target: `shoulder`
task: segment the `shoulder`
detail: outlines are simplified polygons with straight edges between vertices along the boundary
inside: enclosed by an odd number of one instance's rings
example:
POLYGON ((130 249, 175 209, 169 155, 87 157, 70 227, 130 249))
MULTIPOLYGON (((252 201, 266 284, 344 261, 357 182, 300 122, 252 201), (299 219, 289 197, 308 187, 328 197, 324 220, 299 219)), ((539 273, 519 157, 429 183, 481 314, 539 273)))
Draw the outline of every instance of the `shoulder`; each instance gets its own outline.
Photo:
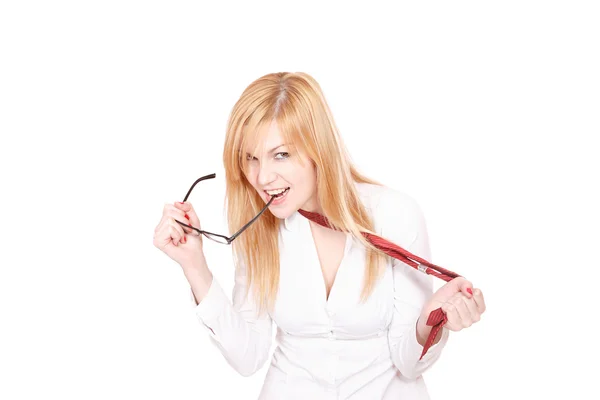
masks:
POLYGON ((391 219, 398 221, 404 221, 409 222, 409 220, 422 216, 422 211, 420 206, 414 197, 402 191, 385 186, 363 183, 355 183, 356 187, 364 206, 370 211, 376 225, 380 225, 391 219))
POLYGON ((371 214, 374 224, 374 229, 376 233, 393 241, 401 246, 407 246, 411 244, 421 232, 425 230, 425 219, 421 208, 415 198, 405 192, 388 187, 364 183, 357 183, 356 187, 363 204, 371 214))

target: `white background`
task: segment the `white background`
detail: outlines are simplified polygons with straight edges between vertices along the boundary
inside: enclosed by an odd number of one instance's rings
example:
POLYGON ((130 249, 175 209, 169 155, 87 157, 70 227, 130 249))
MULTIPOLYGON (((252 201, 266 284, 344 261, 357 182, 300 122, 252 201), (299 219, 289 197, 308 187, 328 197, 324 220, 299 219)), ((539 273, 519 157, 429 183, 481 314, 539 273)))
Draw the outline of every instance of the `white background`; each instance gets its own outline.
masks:
MULTIPOLYGON (((307 71, 320 82, 354 160, 367 175, 414 196, 425 210, 435 263, 462 274, 484 291, 489 309, 480 323, 454 334, 439 361, 425 376, 432 399, 597 398, 597 301, 599 218, 598 203, 600 80, 598 9, 592 1, 431 1, 397 5, 380 2, 289 2, 107 1, 4 1, 0 7, 0 169, 1 173, 0 286, 0 399, 256 399, 267 367, 248 379, 236 374, 206 337, 192 311, 187 283, 180 268, 151 244, 164 203, 181 200, 191 183, 201 175, 217 172, 217 179, 204 183, 191 201, 200 210, 204 228, 224 232, 222 149, 227 116, 245 86, 270 71, 307 71)), ((213 273, 228 292, 233 287, 230 247, 207 243, 206 252, 213 273)))

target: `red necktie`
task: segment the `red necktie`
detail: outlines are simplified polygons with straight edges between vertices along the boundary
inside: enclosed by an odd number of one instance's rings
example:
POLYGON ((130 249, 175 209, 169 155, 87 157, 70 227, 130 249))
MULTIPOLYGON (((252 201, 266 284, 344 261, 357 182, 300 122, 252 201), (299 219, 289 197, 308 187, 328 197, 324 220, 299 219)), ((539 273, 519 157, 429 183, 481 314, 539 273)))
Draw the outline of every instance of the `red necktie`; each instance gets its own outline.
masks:
MULTIPOLYGON (((447 282, 459 276, 458 274, 433 264, 411 253, 397 245, 386 240, 376 235, 362 232, 362 235, 373 245, 388 255, 403 262, 416 269, 427 274, 435 276, 447 282)), ((420 359, 424 356, 432 344, 439 331, 447 321, 447 316, 440 307, 430 313, 426 324, 433 327, 424 347, 420 359)), ((314 222, 325 227, 330 228, 327 218, 317 213, 310 212, 303 210, 298 210, 301 215, 314 222)))

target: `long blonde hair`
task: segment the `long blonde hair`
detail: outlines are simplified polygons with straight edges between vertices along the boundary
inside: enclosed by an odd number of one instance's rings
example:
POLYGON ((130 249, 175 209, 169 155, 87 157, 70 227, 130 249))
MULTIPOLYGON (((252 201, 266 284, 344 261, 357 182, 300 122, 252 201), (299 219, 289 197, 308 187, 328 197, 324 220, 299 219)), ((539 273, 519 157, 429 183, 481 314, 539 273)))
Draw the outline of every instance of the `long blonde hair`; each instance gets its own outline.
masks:
MULTIPOLYGON (((264 207, 264 202, 246 178, 246 160, 244 146, 248 143, 258 143, 262 140, 258 135, 261 127, 275 120, 286 142, 293 149, 301 149, 315 165, 318 200, 324 214, 335 229, 349 232, 366 246, 366 270, 361 300, 368 298, 383 270, 383 254, 366 241, 360 232, 373 232, 373 221, 361 202, 354 183, 380 184, 360 174, 352 162, 341 139, 328 105, 317 81, 308 74, 281 72, 266 75, 256 80, 247 87, 233 108, 228 122, 223 157, 226 179, 227 214, 230 232, 237 231, 264 207)), ((246 267, 248 283, 261 311, 272 308, 276 299, 279 282, 279 259, 278 236, 280 220, 267 211, 247 230, 232 243, 234 257, 237 266, 241 262, 246 267)))

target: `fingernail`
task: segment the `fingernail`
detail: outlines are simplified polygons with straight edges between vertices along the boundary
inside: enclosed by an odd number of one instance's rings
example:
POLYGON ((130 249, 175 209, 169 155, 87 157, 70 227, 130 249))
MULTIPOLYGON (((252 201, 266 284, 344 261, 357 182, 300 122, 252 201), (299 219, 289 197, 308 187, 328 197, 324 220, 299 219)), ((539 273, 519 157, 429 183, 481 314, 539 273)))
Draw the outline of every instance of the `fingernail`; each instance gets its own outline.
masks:
POLYGON ((187 239, 185 235, 183 238, 183 243, 185 244, 187 241, 187 239))
POLYGON ((473 295, 472 289, 471 288, 467 288, 467 292, 472 295, 473 295))
POLYGON ((185 217, 186 218, 189 220, 190 220, 190 218, 187 214, 186 212, 185 217))
POLYGON ((180 204, 184 204, 184 202, 177 202, 180 204))

